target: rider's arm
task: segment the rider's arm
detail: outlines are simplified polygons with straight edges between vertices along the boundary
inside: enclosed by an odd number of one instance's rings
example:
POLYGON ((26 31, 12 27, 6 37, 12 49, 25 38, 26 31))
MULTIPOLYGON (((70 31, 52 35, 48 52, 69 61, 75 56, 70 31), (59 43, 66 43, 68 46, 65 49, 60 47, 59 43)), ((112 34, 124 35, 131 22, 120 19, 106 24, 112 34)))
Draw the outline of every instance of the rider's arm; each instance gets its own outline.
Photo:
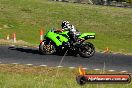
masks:
POLYGON ((63 32, 65 30, 61 29, 59 29, 55 31, 59 32, 63 32))

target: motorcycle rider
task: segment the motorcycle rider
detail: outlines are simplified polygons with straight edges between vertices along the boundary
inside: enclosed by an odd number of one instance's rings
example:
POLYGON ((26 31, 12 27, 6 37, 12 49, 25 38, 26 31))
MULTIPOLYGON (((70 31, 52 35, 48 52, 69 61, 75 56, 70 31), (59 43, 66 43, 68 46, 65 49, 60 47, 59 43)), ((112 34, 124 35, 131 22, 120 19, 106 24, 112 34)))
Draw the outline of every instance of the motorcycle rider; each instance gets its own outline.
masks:
POLYGON ((61 25, 62 29, 58 31, 62 31, 60 32, 65 31, 69 31, 69 36, 73 42, 74 44, 77 40, 77 35, 81 34, 80 33, 74 26, 75 25, 71 25, 68 21, 63 21, 61 25))

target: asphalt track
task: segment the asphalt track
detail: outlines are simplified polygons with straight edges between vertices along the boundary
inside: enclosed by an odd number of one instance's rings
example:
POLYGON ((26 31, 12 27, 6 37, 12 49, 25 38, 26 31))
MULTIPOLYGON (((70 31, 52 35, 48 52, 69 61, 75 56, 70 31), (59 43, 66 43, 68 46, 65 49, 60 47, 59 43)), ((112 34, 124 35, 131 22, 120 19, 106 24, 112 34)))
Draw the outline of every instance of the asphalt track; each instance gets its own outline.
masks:
POLYGON ((5 64, 20 64, 35 65, 40 66, 38 65, 44 66, 48 66, 55 67, 59 65, 59 63, 61 66, 66 67, 70 67, 72 68, 77 67, 81 65, 85 68, 89 69, 100 70, 98 69, 103 69, 111 71, 117 70, 115 71, 122 71, 132 72, 132 56, 123 55, 119 54, 113 54, 95 53, 95 55, 93 57, 89 58, 84 58, 77 56, 79 57, 71 56, 65 56, 61 64, 60 63, 60 60, 61 62, 63 56, 53 55, 40 55, 37 48, 24 47, 8 46, 0 46, 0 63, 5 64))

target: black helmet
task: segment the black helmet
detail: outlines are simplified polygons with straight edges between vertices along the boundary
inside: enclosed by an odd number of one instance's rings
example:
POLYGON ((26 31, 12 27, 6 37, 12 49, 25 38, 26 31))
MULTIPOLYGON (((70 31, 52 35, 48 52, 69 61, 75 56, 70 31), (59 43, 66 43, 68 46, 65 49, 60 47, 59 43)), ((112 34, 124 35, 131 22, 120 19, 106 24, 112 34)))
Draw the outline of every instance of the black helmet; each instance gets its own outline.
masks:
POLYGON ((71 26, 69 22, 67 21, 63 21, 61 25, 63 30, 64 29, 66 28, 67 29, 71 28, 71 26))

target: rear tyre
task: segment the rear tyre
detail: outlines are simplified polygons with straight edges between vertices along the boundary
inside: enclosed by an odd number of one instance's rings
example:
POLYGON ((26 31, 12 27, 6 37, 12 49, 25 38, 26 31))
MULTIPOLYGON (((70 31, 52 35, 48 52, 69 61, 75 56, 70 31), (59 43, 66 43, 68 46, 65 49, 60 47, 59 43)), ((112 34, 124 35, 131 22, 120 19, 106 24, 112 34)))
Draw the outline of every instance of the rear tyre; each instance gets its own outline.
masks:
POLYGON ((95 52, 95 48, 93 44, 89 42, 85 42, 87 43, 83 43, 79 48, 79 55, 82 57, 88 58, 93 56, 95 52))
POLYGON ((41 54, 48 55, 54 54, 56 51, 55 47, 52 43, 51 45, 51 41, 46 42, 48 41, 44 40, 42 40, 44 41, 40 43, 39 47, 39 51, 41 54))

